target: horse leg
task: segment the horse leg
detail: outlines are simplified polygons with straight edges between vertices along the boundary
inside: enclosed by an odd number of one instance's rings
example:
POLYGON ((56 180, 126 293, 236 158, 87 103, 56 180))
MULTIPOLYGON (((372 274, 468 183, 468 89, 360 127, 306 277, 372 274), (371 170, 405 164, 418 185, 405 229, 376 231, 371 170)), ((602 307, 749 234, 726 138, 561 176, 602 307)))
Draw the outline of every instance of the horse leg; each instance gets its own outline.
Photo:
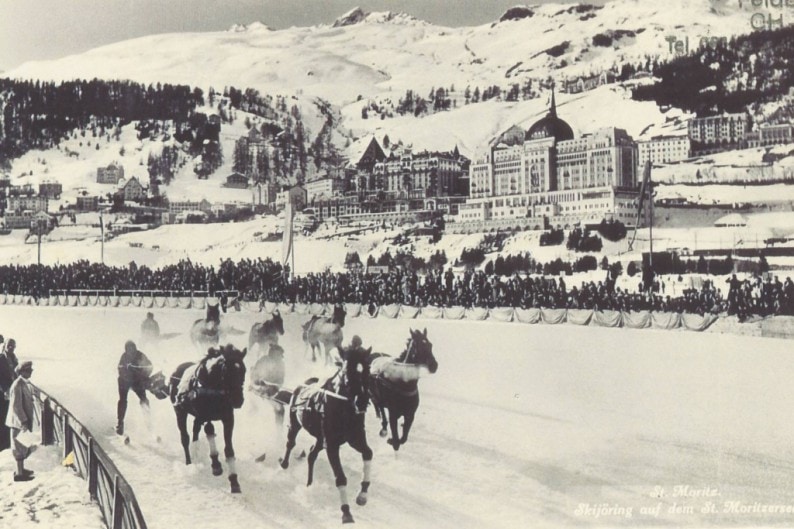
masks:
POLYGON ((313 481, 313 471, 315 462, 319 453, 323 449, 324 441, 322 432, 316 440, 315 444, 312 446, 308 455, 308 474, 307 487, 311 485, 313 481))
POLYGON ((211 422, 207 422, 204 427, 204 431, 208 441, 210 449, 210 453, 212 474, 215 476, 220 476, 223 472, 222 467, 219 461, 219 457, 215 439, 216 439, 215 430, 213 425, 211 422))
POLYGON ((391 436, 387 442, 393 447, 395 451, 399 450, 400 443, 399 439, 398 430, 398 415, 393 411, 389 411, 389 423, 391 432, 391 436))
POLYGON ((348 444, 357 451, 362 454, 363 468, 363 475, 361 485, 361 489, 356 499, 356 503, 360 506, 366 505, 367 501, 367 497, 371 476, 371 464, 373 457, 373 452, 369 446, 366 439, 366 431, 362 428, 357 436, 353 439, 348 440, 348 444))
POLYGON ((280 461, 282 469, 287 469, 289 465, 289 460, 290 454, 295 445, 295 440, 301 427, 297 417, 296 411, 290 406, 290 424, 287 435, 286 452, 280 461))
POLYGON ((339 492, 343 523, 355 523, 350 510, 346 488, 347 484, 347 480, 342 467, 339 454, 339 444, 335 443, 332 445, 327 446, 327 453, 328 459, 336 479, 336 485, 339 492))
POLYGON ((405 444, 407 441, 408 435, 411 429, 415 416, 415 412, 407 412, 404 417, 403 428, 403 434, 400 440, 400 444, 405 444))
POLYGON ((229 479, 232 493, 241 493, 241 488, 238 479, 236 468, 236 462, 232 439, 234 427, 234 419, 233 412, 229 412, 228 416, 224 418, 222 422, 224 431, 224 452, 229 472, 229 479))
POLYGON ((191 458, 189 446, 190 438, 187 429, 187 412, 180 410, 176 410, 177 423, 179 428, 181 441, 184 450, 186 466, 191 464, 191 458))
POLYGON ((198 419, 194 418, 192 433, 191 452, 193 460, 197 458, 198 440, 201 429, 202 422, 198 419))
POLYGON ((386 407, 382 406, 376 406, 375 408, 378 416, 381 420, 381 429, 379 432, 379 436, 383 438, 387 436, 387 411, 386 407))

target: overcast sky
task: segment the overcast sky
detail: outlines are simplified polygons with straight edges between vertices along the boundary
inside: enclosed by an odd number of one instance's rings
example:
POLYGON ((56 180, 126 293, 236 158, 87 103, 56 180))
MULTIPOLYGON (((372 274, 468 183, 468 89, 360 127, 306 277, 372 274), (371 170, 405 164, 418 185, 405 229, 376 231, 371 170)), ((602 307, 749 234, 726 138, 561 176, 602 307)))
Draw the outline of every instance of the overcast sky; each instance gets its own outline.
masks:
MULTIPOLYGON (((495 20, 509 7, 522 4, 522 0, 0 0, 0 71, 10 69, 28 60, 56 58, 84 51, 101 45, 146 35, 173 32, 225 30, 233 24, 260 21, 275 29, 328 23, 358 5, 366 11, 404 11, 429 22, 450 26, 478 25, 495 20)), ((530 0, 527 4, 543 3, 549 0, 530 0)))

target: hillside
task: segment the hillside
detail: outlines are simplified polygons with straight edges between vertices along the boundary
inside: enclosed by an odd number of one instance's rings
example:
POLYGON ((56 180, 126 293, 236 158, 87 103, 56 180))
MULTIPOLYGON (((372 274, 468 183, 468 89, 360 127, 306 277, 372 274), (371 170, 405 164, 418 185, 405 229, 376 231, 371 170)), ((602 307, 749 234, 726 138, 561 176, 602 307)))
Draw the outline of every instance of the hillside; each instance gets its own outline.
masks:
POLYGON ((430 24, 403 13, 349 13, 332 24, 274 30, 261 23, 238 25, 225 32, 162 34, 121 42, 57 60, 26 63, 6 74, 11 78, 61 80, 77 78, 131 79, 143 83, 166 82, 202 87, 234 85, 254 88, 267 93, 290 93, 298 91, 342 104, 355 100, 358 95, 369 97, 389 92, 402 93, 408 88, 425 95, 433 86, 504 86, 530 78, 543 79, 551 76, 559 80, 645 60, 649 56, 670 55, 666 35, 689 33, 692 38, 707 35, 729 36, 750 31, 747 14, 731 1, 674 0, 661 7, 647 1, 615 0, 602 6, 559 4, 544 4, 506 13, 498 21, 480 26, 452 28, 430 24))

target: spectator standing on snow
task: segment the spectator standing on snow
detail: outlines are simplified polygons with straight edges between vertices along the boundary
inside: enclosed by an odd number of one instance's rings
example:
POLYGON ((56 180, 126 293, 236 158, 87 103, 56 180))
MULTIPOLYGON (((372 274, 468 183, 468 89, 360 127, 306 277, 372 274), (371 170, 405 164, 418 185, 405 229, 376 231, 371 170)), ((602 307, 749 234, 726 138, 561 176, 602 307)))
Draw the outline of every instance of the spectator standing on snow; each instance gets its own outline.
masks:
POLYGON ((33 450, 22 444, 18 439, 19 434, 25 431, 32 431, 34 415, 32 390, 28 380, 33 372, 32 362, 26 360, 17 368, 18 375, 10 388, 10 401, 9 406, 10 412, 4 423, 11 429, 11 441, 14 457, 17 463, 17 470, 14 475, 14 482, 27 481, 33 479, 33 472, 24 468, 24 462, 33 450))

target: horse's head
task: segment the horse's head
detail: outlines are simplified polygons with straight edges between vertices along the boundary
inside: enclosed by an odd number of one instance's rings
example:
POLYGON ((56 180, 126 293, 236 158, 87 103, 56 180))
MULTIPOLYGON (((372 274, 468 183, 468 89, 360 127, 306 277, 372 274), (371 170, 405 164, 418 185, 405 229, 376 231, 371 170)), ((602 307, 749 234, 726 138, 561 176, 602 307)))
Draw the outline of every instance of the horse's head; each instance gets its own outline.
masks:
POLYGON ((365 350, 361 347, 352 348, 348 353, 344 363, 344 379, 347 387, 346 392, 349 399, 357 413, 364 413, 369 403, 369 393, 367 389, 369 385, 370 370, 369 359, 372 352, 372 346, 365 350))
POLYGON ((225 390, 234 408, 238 408, 242 407, 244 400, 243 389, 246 372, 244 361, 247 351, 247 347, 241 351, 229 343, 227 346, 221 348, 221 360, 218 364, 221 371, 221 385, 223 390, 225 390))
POLYGON ((283 319, 278 310, 274 310, 272 320, 276 330, 277 330, 280 335, 285 335, 283 319))
POLYGON ((219 305, 213 305, 207 304, 206 309, 206 322, 213 322, 220 323, 220 310, 219 305))
POLYGON ((438 368, 438 364, 432 352, 432 344, 427 337, 427 330, 425 327, 424 331, 410 329, 411 338, 409 339, 407 348, 399 360, 403 362, 422 366, 426 366, 431 374, 436 372, 438 368))
POLYGON ((344 328, 346 313, 346 311, 341 303, 334 306, 332 318, 332 322, 337 324, 344 328))

